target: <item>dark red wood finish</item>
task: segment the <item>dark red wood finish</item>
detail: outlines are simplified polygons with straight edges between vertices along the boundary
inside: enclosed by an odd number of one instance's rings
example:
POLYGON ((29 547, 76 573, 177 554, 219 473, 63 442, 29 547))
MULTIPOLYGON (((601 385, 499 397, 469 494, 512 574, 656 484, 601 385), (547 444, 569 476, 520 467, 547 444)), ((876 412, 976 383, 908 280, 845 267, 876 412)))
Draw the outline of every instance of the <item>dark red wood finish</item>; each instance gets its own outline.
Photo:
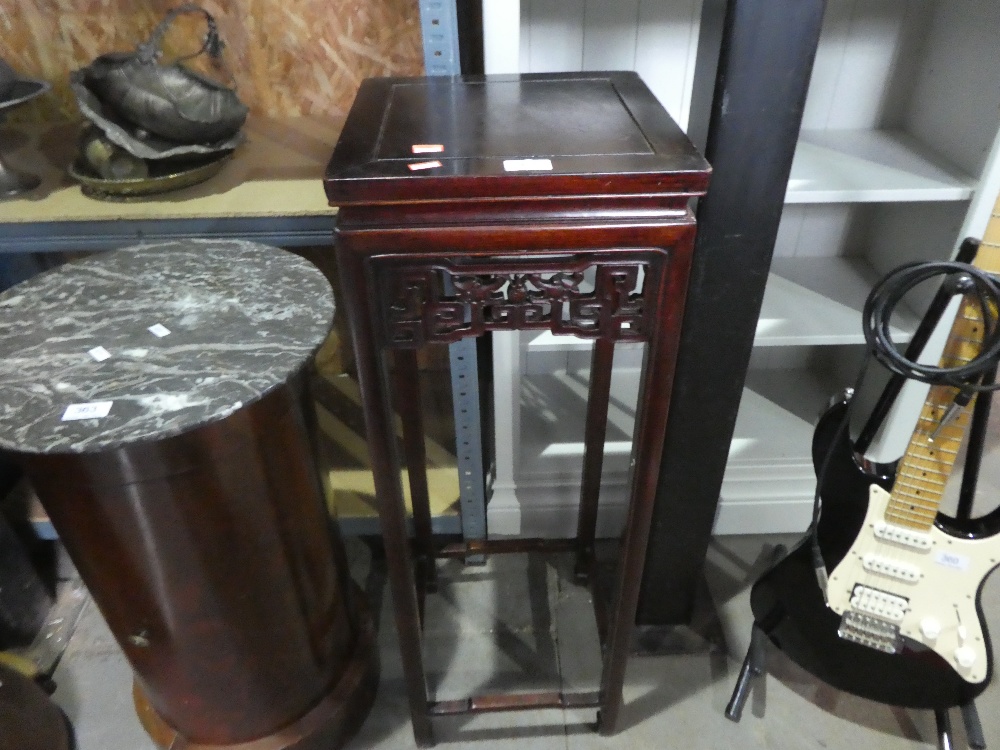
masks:
POLYGON ((554 199, 571 196, 605 199, 621 196, 656 197, 658 206, 684 207, 688 198, 705 193, 708 182, 708 166, 637 75, 629 72, 609 72, 446 78, 380 78, 363 81, 326 172, 326 191, 332 205, 342 206, 487 200, 554 199), (511 172, 504 169, 504 158, 554 157, 559 165, 551 171, 511 172), (408 163, 438 159, 443 163, 441 170, 410 171, 408 163), (414 144, 444 144, 445 152, 416 155, 411 151, 414 144))
POLYGON ((21 456, 26 470, 68 551, 135 672, 138 712, 155 737, 172 748, 235 747, 251 741, 273 750, 327 748, 342 741, 360 726, 374 697, 378 676, 377 654, 351 586, 339 537, 328 517, 301 408, 300 389, 286 384, 225 419, 171 438, 95 453, 21 456))
POLYGON ((592 357, 584 441, 585 449, 584 462, 585 472, 581 486, 580 509, 578 518, 576 576, 584 581, 588 577, 590 562, 594 556, 600 484, 603 462, 603 450, 606 434, 614 353, 614 339, 603 338, 595 341, 592 357))
MULTIPOLYGON (((341 206, 335 241, 344 301, 353 337, 414 734, 421 745, 432 744, 431 715, 547 706, 600 705, 600 731, 614 732, 646 547, 695 230, 688 200, 706 190, 709 168, 633 72, 431 79, 376 79, 364 82, 327 171, 326 188, 332 204, 341 206), (420 640, 419 599, 408 537, 393 419, 395 405, 409 425, 404 430, 419 435, 418 415, 390 385, 388 355, 432 343, 450 342, 489 331, 529 328, 597 339, 585 441, 584 484, 577 550, 581 575, 592 570, 597 503, 614 341, 642 341, 648 345, 636 423, 630 502, 611 613, 600 629, 606 637, 600 696, 544 693, 478 697, 436 704, 428 699, 420 640), (552 168, 539 172, 507 172, 505 159, 551 159, 552 168), (412 154, 413 144, 441 144, 442 153, 412 154), (408 163, 439 160, 441 166, 411 172, 408 163)), ((474 549, 489 553, 526 548, 565 549, 566 544, 485 542, 474 549)), ((417 523, 417 551, 425 553, 431 541, 423 536, 417 523)), ((406 449, 411 477, 420 451, 406 449)), ((446 548, 443 555, 463 554, 464 549, 446 548)))
POLYGON ((416 539, 420 547, 417 551, 418 577, 424 587, 433 590, 435 577, 434 552, 432 541, 432 524, 426 469, 426 455, 423 432, 420 428, 421 420, 421 400, 419 372, 415 349, 400 349, 395 351, 396 391, 398 395, 398 407, 403 429, 403 441, 405 461, 408 468, 408 478, 416 539))

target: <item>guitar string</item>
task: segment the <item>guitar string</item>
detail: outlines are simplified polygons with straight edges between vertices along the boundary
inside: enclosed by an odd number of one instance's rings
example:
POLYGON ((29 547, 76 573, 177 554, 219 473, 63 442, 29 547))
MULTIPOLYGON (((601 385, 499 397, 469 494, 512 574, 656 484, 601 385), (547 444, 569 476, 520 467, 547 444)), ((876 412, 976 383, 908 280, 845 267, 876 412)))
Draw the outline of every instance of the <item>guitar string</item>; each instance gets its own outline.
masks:
MULTIPOLYGON (((937 514, 946 474, 941 470, 954 460, 952 455, 941 456, 945 451, 943 444, 951 444, 967 410, 963 408, 962 415, 944 430, 936 445, 930 443, 929 438, 936 426, 937 418, 942 415, 949 395, 946 388, 934 386, 921 410, 911 443, 899 464, 884 515, 884 521, 902 526, 920 525, 919 533, 929 533, 937 514), (928 490, 928 479, 939 486, 928 490), (929 493, 931 497, 920 497, 921 493, 929 493)), ((927 569, 928 561, 925 555, 913 552, 896 545, 881 543, 877 540, 873 553, 898 570, 904 565, 913 566, 920 571, 927 569)), ((909 583, 892 581, 884 588, 911 601, 927 590, 919 578, 909 583)), ((904 635, 916 636, 922 623, 915 621, 912 606, 899 623, 904 635)), ((878 585, 880 578, 873 573, 869 576, 870 584, 878 585)))
MULTIPOLYGON (((940 436, 933 444, 930 440, 945 414, 954 390, 951 386, 932 385, 920 410, 913 435, 897 467, 892 488, 882 515, 885 522, 907 527, 919 523, 918 533, 929 533, 938 514, 948 476, 953 468, 957 451, 945 446, 960 444, 972 404, 963 408, 953 422, 940 429, 940 436), (920 497, 920 492, 932 492, 932 497, 920 497), (928 490, 926 484, 937 484, 933 490, 928 490)), ((926 556, 909 551, 901 546, 885 542, 875 537, 872 554, 898 570, 904 565, 914 566, 921 571, 930 564, 926 556)), ((920 590, 921 582, 919 578, 911 584, 888 582, 876 572, 865 569, 865 584, 911 600, 907 593, 912 590, 914 597, 920 590)), ((939 365, 952 368, 967 364, 973 360, 951 350, 960 347, 957 337, 950 334, 939 365)), ((965 314, 970 305, 968 299, 963 299, 951 333, 962 327, 962 321, 982 324, 982 318, 978 316, 971 318, 965 314)), ((912 610, 905 612, 900 624, 903 634, 917 636, 922 623, 913 621, 912 610)), ((982 341, 974 340, 974 344, 980 349, 982 341)))

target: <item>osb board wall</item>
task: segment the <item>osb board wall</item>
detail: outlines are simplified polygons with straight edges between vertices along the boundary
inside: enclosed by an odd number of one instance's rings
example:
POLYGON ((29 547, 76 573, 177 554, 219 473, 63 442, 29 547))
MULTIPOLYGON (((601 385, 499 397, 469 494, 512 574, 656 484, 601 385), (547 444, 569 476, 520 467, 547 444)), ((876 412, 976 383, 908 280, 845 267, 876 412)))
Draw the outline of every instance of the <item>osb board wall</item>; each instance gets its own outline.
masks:
MULTIPOLYGON (((302 115, 344 117, 362 79, 373 75, 419 75, 423 72, 418 0, 205 0, 199 4, 216 18, 226 47, 225 61, 232 74, 240 96, 255 114, 277 118, 302 115)), ((78 111, 67 81, 69 71, 82 67, 104 52, 130 50, 145 39, 168 10, 181 4, 182 0, 0 0, 0 56, 24 76, 51 81, 54 92, 12 112, 12 120, 24 122, 79 119, 78 111)), ((165 60, 198 48, 204 35, 204 22, 197 16, 186 16, 173 27, 167 38, 165 60)))

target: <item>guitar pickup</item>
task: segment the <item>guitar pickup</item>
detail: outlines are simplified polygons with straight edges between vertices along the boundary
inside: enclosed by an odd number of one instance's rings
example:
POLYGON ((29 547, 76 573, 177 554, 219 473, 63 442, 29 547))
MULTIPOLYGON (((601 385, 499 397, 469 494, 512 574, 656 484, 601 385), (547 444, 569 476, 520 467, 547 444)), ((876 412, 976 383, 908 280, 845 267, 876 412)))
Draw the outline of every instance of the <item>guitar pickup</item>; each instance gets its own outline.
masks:
POLYGON ((908 608, 908 599, 864 585, 859 584, 854 587, 850 601, 852 606, 856 611, 866 614, 873 615, 882 619, 897 623, 901 622, 908 608))
POLYGON ((918 566, 871 553, 863 555, 862 564, 865 570, 909 583, 916 583, 922 576, 922 571, 918 566))
POLYGON ((885 621, 879 618, 849 611, 843 615, 838 631, 838 636, 849 641, 891 654, 899 653, 902 649, 903 643, 899 626, 885 621))
POLYGON ((932 540, 929 534, 911 530, 881 521, 874 524, 874 533, 877 538, 887 541, 892 542, 918 550, 923 551, 929 550, 932 545, 932 540))

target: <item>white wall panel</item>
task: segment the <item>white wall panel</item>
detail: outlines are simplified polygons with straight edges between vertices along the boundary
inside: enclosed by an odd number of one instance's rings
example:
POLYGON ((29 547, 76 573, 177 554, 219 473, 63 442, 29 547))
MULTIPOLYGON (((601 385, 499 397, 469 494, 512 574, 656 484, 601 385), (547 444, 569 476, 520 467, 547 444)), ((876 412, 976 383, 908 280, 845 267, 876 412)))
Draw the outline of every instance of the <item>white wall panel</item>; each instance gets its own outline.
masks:
POLYGON ((836 87, 832 93, 834 102, 826 126, 833 129, 869 128, 881 126, 887 102, 889 84, 893 81, 905 10, 900 11, 900 0, 855 0, 850 27, 850 34, 836 87))
POLYGON ((521 37, 520 2, 508 0, 482 0, 484 39, 484 65, 486 73, 517 73, 520 69, 520 41, 521 37))
POLYGON ((972 175, 977 176, 982 174, 1000 123, 1000 4, 995 0, 964 0, 960 2, 938 3, 920 62, 919 81, 909 105, 908 119, 910 132, 972 175))
POLYGON ((905 66, 901 66, 900 53, 910 47, 902 42, 910 31, 908 7, 912 0, 832 0, 827 7, 822 35, 815 60, 803 122, 803 129, 856 129, 878 127, 887 119, 893 119, 895 101, 889 91, 898 89, 899 77, 905 77, 905 66))
POLYGON ((683 128, 687 124, 698 39, 702 0, 623 0, 616 2, 601 0, 524 0, 520 3, 521 25, 519 60, 521 72, 548 72, 594 70, 635 70, 683 128))
POLYGON ((673 118, 686 130, 687 126, 698 39, 701 0, 640 0, 634 67, 673 118))
POLYGON ((853 6, 853 0, 832 0, 826 5, 821 35, 814 62, 809 91, 803 116, 802 129, 825 129, 835 102, 832 94, 836 87, 848 42, 853 6))
POLYGON ((583 25, 585 0, 525 0, 522 6, 524 17, 523 25, 526 31, 529 48, 528 59, 521 69, 527 72, 556 72, 581 70, 583 66, 583 25))
POLYGON ((636 40, 638 31, 638 13, 640 0, 619 0, 615 3, 604 0, 587 0, 584 12, 584 36, 583 67, 587 70, 632 70, 635 63, 636 40))
POLYGON ((852 254, 847 241, 856 218, 857 209, 847 204, 821 204, 793 205, 784 206, 774 252, 775 258, 790 257, 832 257, 852 254))

